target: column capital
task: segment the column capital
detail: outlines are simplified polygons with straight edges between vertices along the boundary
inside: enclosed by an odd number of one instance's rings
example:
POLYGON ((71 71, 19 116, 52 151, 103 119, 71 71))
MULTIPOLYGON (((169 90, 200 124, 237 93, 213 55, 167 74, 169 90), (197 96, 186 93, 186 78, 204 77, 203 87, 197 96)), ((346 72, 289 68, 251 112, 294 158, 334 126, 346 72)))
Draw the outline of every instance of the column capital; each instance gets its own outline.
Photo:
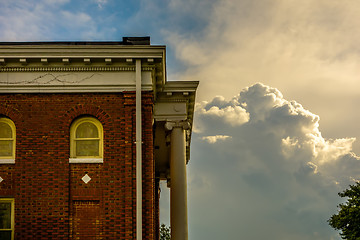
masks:
POLYGON ((183 128, 181 129, 186 130, 190 129, 190 125, 189 121, 185 120, 180 120, 178 121, 167 121, 165 124, 165 128, 170 131, 174 128, 183 128))

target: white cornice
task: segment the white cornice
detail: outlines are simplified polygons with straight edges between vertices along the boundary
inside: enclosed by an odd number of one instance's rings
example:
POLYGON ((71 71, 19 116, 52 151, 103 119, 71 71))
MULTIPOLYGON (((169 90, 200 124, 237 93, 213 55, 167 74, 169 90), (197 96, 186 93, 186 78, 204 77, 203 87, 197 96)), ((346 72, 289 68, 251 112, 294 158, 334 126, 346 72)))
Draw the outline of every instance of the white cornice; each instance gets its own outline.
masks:
MULTIPOLYGON (((135 67, 82 67, 65 67, 59 66, 61 67, 0 67, 0 72, 84 72, 99 71, 103 72, 104 71, 135 71, 135 67)), ((155 68, 153 67, 142 67, 142 71, 151 71, 155 68)))
POLYGON ((109 45, 105 44, 85 45, 53 44, 14 44, 0 44, 0 72, 4 73, 9 72, 19 73, 26 72, 85 72, 98 71, 102 72, 115 71, 135 71, 135 67, 132 61, 128 60, 141 58, 143 63, 142 71, 154 71, 153 76, 153 90, 158 84, 163 85, 166 83, 166 46, 138 45, 133 46, 129 45, 109 45))
POLYGON ((183 92, 181 93, 189 92, 195 92, 199 83, 198 81, 167 81, 162 90, 162 92, 167 93, 183 92))
POLYGON ((96 58, 133 58, 165 58, 165 46, 141 46, 113 45, 39 45, 0 45, 0 58, 39 58, 37 57, 46 58, 96 58))

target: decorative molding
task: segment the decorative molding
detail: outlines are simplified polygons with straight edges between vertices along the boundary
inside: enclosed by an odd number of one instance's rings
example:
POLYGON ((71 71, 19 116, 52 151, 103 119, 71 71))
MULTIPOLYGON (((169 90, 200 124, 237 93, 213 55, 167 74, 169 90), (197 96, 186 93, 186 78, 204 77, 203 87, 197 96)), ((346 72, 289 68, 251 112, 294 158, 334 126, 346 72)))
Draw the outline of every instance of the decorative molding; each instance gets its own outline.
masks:
POLYGON ((166 93, 170 93, 175 94, 173 93, 179 92, 183 93, 186 92, 189 94, 193 92, 196 92, 199 82, 197 81, 167 81, 165 85, 164 84, 163 92, 166 93))
POLYGON ((91 59, 89 58, 84 58, 84 62, 86 65, 91 64, 91 59))
POLYGON ((185 102, 176 103, 172 102, 173 103, 167 102, 160 103, 158 102, 154 104, 154 119, 157 121, 169 121, 167 120, 173 121, 177 121, 186 120, 187 118, 187 107, 185 102))
POLYGON ((107 65, 113 64, 112 63, 112 59, 110 58, 105 58, 105 60, 104 60, 107 65))
POLYGON ((82 58, 86 57, 93 58, 107 58, 111 57, 122 58, 140 58, 147 59, 145 58, 163 59, 165 56, 166 46, 153 46, 145 45, 141 46, 117 45, 66 45, 68 44, 60 45, 56 44, 52 45, 51 44, 43 45, 35 45, 27 44, 23 45, 0 45, 0 58, 16 58, 18 57, 25 58, 42 55, 42 57, 47 58, 61 57, 66 58, 82 58))
MULTIPOLYGON (((0 93, 89 93, 106 92, 110 93, 117 92, 131 91, 135 91, 135 85, 126 84, 128 85, 80 85, 76 86, 70 85, 56 85, 52 86, 44 85, 19 85, 13 86, 6 85, 0 86, 0 93)), ((142 87, 142 91, 152 91, 152 86, 144 85, 142 87)))
POLYGON ((26 65, 27 63, 27 59, 25 58, 20 58, 19 61, 22 65, 26 65))
POLYGON ((90 180, 91 182, 91 177, 87 174, 85 174, 81 179, 85 184, 89 183, 90 180))
POLYGON ((170 130, 170 131, 174 128, 182 128, 184 130, 189 130, 191 127, 190 123, 188 122, 190 121, 185 120, 183 121, 167 121, 165 124, 165 128, 166 130, 170 130))
POLYGON ((65 79, 73 73, 69 73, 57 75, 52 73, 46 73, 44 74, 39 76, 31 80, 14 82, 6 82, 0 81, 0 86, 1 84, 12 85, 27 85, 31 84, 42 85, 47 85, 51 84, 55 82, 61 84, 78 84, 86 80, 93 78, 98 73, 94 73, 81 79, 77 81, 69 81, 65 79), (50 77, 50 80, 45 78, 50 77))
MULTIPOLYGON (((0 67, 0 72, 80 72, 99 71, 135 71, 135 67, 0 67)), ((142 71, 151 71, 155 68, 153 67, 142 67, 142 71)))
POLYGON ((190 100, 186 98, 182 98, 178 97, 179 98, 173 98, 165 99, 163 98, 159 99, 160 100, 156 102, 160 103, 188 103, 189 101, 190 100))

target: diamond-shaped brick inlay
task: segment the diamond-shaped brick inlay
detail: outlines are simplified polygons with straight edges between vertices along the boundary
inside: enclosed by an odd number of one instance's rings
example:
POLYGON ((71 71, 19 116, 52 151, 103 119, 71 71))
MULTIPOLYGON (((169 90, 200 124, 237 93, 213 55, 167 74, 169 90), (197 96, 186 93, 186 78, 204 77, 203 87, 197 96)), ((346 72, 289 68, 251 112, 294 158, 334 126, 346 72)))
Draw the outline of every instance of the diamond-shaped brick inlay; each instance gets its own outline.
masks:
POLYGON ((0 183, 4 180, 0 175, 0 183))
POLYGON ((90 176, 87 174, 86 174, 82 177, 82 181, 86 184, 91 180, 90 176))

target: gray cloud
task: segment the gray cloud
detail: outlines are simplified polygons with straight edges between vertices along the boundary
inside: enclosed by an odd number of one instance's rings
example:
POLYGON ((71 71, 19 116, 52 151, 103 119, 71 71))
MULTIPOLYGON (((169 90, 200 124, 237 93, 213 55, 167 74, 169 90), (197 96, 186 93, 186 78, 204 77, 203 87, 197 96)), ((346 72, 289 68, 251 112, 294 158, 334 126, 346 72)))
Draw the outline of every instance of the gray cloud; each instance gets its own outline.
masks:
POLYGON ((189 167, 189 178, 190 228, 197 228, 191 231, 195 239, 233 239, 235 235, 240 239, 340 239, 338 234, 329 227, 326 221, 335 210, 340 200, 336 194, 360 177, 359 158, 352 151, 353 138, 336 139, 323 138, 319 129, 319 117, 307 110, 300 103, 286 100, 279 90, 259 83, 240 91, 238 95, 228 101, 220 97, 215 97, 212 101, 200 103, 195 113, 195 123, 202 126, 201 131, 195 132, 193 136, 191 161, 189 167), (231 125, 225 115, 209 115, 209 111, 215 108, 219 110, 238 107, 249 118, 241 124, 231 125), (224 141, 208 142, 208 136, 231 136, 224 141))
MULTIPOLYGON (((348 1, 340 3, 335 0, 324 0, 316 1, 306 0, 299 3, 295 1, 254 1, 244 0, 238 1, 224 0, 212 1, 204 11, 198 11, 195 7, 187 13, 197 17, 202 22, 206 13, 206 24, 196 31, 188 31, 171 27, 164 31, 168 46, 175 50, 176 56, 186 67, 176 71, 176 66, 171 70, 169 79, 193 79, 200 80, 201 84, 198 93, 198 99, 202 101, 219 94, 227 98, 234 96, 237 88, 243 88, 258 82, 277 87, 290 98, 298 101, 308 108, 322 116, 322 128, 329 137, 338 138, 343 134, 360 137, 360 128, 355 128, 360 113, 352 111, 358 107, 360 91, 359 85, 360 67, 360 53, 359 48, 360 34, 358 17, 360 13, 360 3, 356 1, 348 1), (342 119, 342 124, 338 120, 339 115, 342 119)), ((354 142, 355 152, 360 153, 360 142, 354 142)), ((190 0, 180 1, 183 5, 192 4, 190 0)), ((170 8, 166 8, 171 13, 176 10, 170 8)))

